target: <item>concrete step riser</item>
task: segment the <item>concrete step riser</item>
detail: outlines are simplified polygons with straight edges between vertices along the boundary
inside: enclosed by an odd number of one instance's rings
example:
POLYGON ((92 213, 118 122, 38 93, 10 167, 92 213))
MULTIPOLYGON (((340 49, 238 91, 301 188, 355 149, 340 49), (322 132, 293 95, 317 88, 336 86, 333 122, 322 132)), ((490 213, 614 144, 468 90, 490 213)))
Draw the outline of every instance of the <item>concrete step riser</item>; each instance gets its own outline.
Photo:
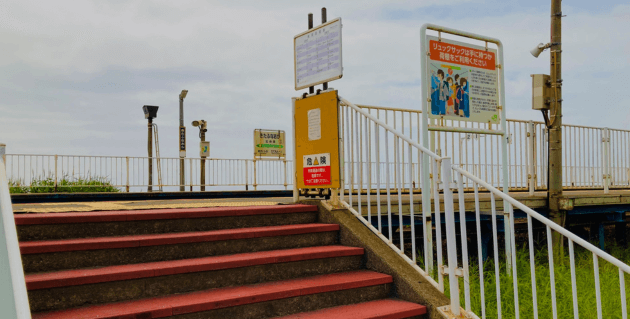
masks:
POLYGON ((159 220, 79 223, 71 224, 23 225, 17 225, 19 241, 47 240, 101 237, 168 233, 204 231, 241 228, 286 225, 314 223, 317 218, 316 212, 291 213, 262 215, 231 216, 204 218, 167 219, 159 220))
POLYGON ((183 244, 112 249, 34 254, 21 255, 25 273, 46 272, 59 270, 142 263, 158 261, 173 260, 203 257, 272 250, 331 245, 336 244, 338 239, 338 231, 331 232, 311 233, 285 236, 267 237, 183 244))
POLYGON ((345 305, 386 298, 390 296, 391 288, 391 284, 380 285, 316 294, 257 303, 202 312, 174 316, 168 317, 174 319, 223 319, 228 318, 253 319, 270 318, 325 308, 345 305))
POLYGON ((345 257, 326 258, 293 262, 270 264, 210 271, 119 281, 37 290, 32 290, 28 292, 31 311, 36 312, 58 310, 89 305, 163 296, 173 294, 217 288, 245 285, 341 272, 362 269, 362 256, 349 256, 345 257))

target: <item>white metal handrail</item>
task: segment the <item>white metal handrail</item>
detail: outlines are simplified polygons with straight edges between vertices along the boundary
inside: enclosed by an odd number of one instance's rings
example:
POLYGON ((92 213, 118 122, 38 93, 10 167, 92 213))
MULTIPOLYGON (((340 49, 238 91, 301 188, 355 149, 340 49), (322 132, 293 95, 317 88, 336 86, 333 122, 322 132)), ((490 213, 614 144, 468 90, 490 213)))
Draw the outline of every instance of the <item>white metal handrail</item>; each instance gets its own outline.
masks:
POLYGON ((0 145, 0 270, 0 302, 0 309, 2 309, 2 316, 6 318, 30 319, 31 317, 20 251, 19 249, 17 233, 8 186, 8 181, 5 170, 4 155, 4 145, 0 145))
POLYGON ((557 300, 554 263, 565 256, 555 257, 552 236, 555 232, 568 240, 572 287, 571 293, 575 318, 579 317, 574 245, 578 245, 592 253, 596 288, 598 318, 602 318, 603 314, 600 290, 598 257, 607 261, 619 269, 619 278, 622 318, 627 319, 627 311, 624 275, 630 272, 629 266, 543 216, 481 178, 452 163, 451 158, 438 156, 366 110, 340 97, 340 117, 344 159, 343 190, 340 194, 342 204, 383 241, 439 290, 444 292, 447 279, 452 303, 441 311, 456 316, 463 315, 470 318, 487 318, 486 299, 488 292, 484 290, 484 260, 482 254, 481 226, 482 214, 490 216, 494 265, 496 312, 498 319, 507 309, 502 309, 498 231, 501 214, 509 237, 506 243, 511 249, 506 249, 506 262, 514 266, 510 268, 514 300, 513 308, 515 317, 520 318, 520 294, 531 295, 534 318, 538 318, 538 306, 534 252, 534 220, 542 224, 546 232, 552 308, 549 313, 557 319, 557 300), (526 214, 528 231, 527 240, 530 260, 531 292, 523 292, 519 286, 516 243, 513 213, 515 208, 526 214), (477 248, 477 256, 469 255, 467 221, 466 200, 474 201, 477 248), (478 261, 481 299, 480 311, 474 311, 471 293, 470 258, 478 261), (480 207, 480 191, 487 191, 491 208, 487 213, 480 207), (416 204, 420 201, 414 194, 413 182, 420 183, 421 209, 416 213, 416 204), (498 212, 496 200, 502 200, 508 213, 498 212), (416 224, 421 225, 422 241, 416 242, 416 224), (422 171, 423 161, 430 161, 431 172, 422 171), (474 190, 473 197, 463 192, 467 185, 474 190), (458 198, 459 215, 455 211, 454 193, 458 198), (456 218, 459 218, 459 230, 456 230, 456 218), (374 165, 384 159, 384 165, 374 165), (403 195, 400 189, 406 189, 408 193, 403 195), (411 235, 411 239, 406 239, 405 233, 411 235), (443 260, 444 247, 447 261, 443 260), (381 195, 382 185, 386 193, 381 195))

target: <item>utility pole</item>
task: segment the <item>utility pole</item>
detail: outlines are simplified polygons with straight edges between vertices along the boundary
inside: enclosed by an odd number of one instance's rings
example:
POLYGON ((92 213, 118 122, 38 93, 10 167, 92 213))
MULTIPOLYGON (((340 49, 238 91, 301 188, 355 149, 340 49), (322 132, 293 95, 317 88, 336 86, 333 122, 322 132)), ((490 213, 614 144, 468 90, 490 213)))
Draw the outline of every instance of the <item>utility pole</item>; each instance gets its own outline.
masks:
MULTIPOLYGON (((147 120, 148 118, 148 145, 147 143, 148 149, 148 187, 147 191, 152 193, 153 187, 153 146, 153 134, 152 129, 153 125, 152 120, 157 117, 157 113, 159 106, 143 105, 143 112, 147 120)), ((158 167, 159 170, 159 164, 158 167)))
MULTIPOLYGON (((202 156, 200 161, 201 165, 200 170, 200 185, 201 183, 200 189, 201 191, 205 191, 205 167, 206 157, 202 156)), ((205 125, 205 121, 201 120, 203 121, 202 129, 200 131, 200 136, 201 142, 205 142, 205 131, 206 133, 205 125)))
POLYGON ((186 135, 184 123, 184 115, 183 104, 184 100, 189 90, 182 90, 179 96, 179 145, 180 167, 180 191, 185 191, 185 169, 186 145, 186 135))
POLYGON ((152 118, 148 118, 148 172, 148 187, 147 191, 152 193, 153 177, 153 156, 152 158, 153 153, 152 144, 153 144, 152 137, 152 118))
MULTIPOLYGON (((550 70, 552 97, 550 107, 550 122, 548 130, 549 142, 548 141, 549 153, 548 171, 549 177, 548 184, 548 198, 550 218, 556 223, 564 227, 566 220, 566 211, 562 211, 560 203, 563 196, 562 155, 562 98, 561 47, 561 21, 562 17, 561 6, 561 0, 551 0, 551 30, 550 53, 550 70)), ((553 240, 555 250, 560 253, 562 249, 562 236, 558 233, 554 233, 553 240)))
POLYGON ((205 134, 207 131, 207 122, 204 120, 200 120, 198 121, 192 121, 192 125, 199 128, 199 136, 201 141, 200 144, 200 190, 205 192, 205 164, 206 158, 209 153, 209 145, 206 145, 205 140, 205 134), (204 152, 205 145, 207 148, 206 152, 204 152))

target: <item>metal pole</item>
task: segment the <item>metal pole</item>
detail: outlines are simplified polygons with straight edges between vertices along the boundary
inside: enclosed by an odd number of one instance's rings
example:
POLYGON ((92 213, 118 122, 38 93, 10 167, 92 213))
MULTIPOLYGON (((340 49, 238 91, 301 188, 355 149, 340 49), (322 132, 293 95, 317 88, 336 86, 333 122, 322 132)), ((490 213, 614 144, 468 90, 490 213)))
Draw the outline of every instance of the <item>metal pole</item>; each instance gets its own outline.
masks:
MULTIPOLYGON (((308 28, 309 30, 313 28, 313 15, 314 14, 310 13, 308 15, 308 28)), ((309 93, 312 94, 314 93, 314 86, 310 86, 309 89, 309 93)))
POLYGON ((148 175, 148 187, 147 191, 152 193, 152 188, 153 160, 152 156, 153 152, 152 147, 152 118, 149 118, 148 121, 148 175))
POLYGON ((0 156, 5 164, 6 166, 6 144, 0 143, 0 156))
MULTIPOLYGON (((180 191, 185 191, 185 172, 184 168, 185 164, 185 154, 183 157, 180 151, 180 191)), ((184 114, 183 105, 184 99, 180 93, 179 100, 179 122, 180 130, 178 131, 178 141, 181 137, 180 138, 179 134, 181 134, 181 127, 184 127, 184 114)), ((178 145, 178 149, 180 149, 181 145, 178 145)))
POLYGON ((298 168, 297 161, 297 157, 295 145, 296 145, 295 122, 295 107, 296 99, 294 96, 292 99, 292 118, 293 150, 293 167, 292 171, 293 181, 293 203, 297 202, 299 199, 299 192, 297 186, 297 166, 298 168))
MULTIPOLYGON (((200 185, 201 183, 200 189, 201 191, 205 191, 205 156, 201 158, 200 163, 200 185)), ((204 142, 205 140, 205 124, 201 131, 200 135, 201 137, 201 141, 204 142)))
MULTIPOLYGON (((322 24, 327 22, 327 11, 325 7, 322 7, 321 12, 321 18, 322 24)), ((322 85, 322 89, 325 90, 329 89, 328 88, 328 83, 326 82, 325 81, 322 85)))
MULTIPOLYGON (((550 217, 552 221, 564 227, 566 219, 566 211, 561 211, 559 202, 563 195, 562 182, 563 178, 562 173, 562 104, 561 87, 562 83, 561 68, 561 0, 551 0, 551 55, 550 67, 551 81, 551 85, 553 92, 550 114, 549 143, 549 158, 548 167, 549 175, 548 198, 550 217)), ((558 233, 554 232, 553 237, 554 250, 560 254, 562 249, 562 236, 558 233)))

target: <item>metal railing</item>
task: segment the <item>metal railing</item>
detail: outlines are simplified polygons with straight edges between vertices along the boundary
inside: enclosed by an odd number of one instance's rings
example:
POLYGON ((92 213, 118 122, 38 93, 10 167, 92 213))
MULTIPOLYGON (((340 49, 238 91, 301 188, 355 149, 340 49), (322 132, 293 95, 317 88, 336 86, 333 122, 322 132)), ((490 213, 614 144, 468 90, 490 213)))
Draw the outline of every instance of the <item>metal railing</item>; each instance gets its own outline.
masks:
MULTIPOLYGON (((71 187, 84 187, 99 188, 114 187, 126 192, 137 191, 146 191, 148 185, 148 166, 149 160, 161 165, 153 165, 153 175, 162 177, 153 186, 154 190, 161 188, 165 191, 179 191, 180 183, 180 158, 165 158, 97 156, 7 154, 7 173, 9 181, 13 184, 33 188, 51 188, 56 191, 71 187)), ((185 183, 186 190, 197 190, 201 185, 200 181, 201 161, 204 161, 206 178, 204 186, 217 188, 238 187, 256 189, 260 186, 282 188, 287 189, 293 182, 291 161, 281 160, 258 160, 246 159, 186 158, 184 162, 185 183)))
POLYGON ((31 317, 20 251, 18 241, 17 233, 8 186, 8 181, 5 169, 5 145, 0 143, 0 266, 3 270, 0 273, 0 307, 2 310, 2 316, 7 318, 30 319, 31 317))
MULTIPOLYGON (((339 193, 341 205, 346 208, 426 279, 442 292, 449 292, 451 304, 438 310, 450 318, 464 316, 468 318, 499 317, 513 311, 515 319, 521 316, 520 306, 530 304, 535 319, 539 314, 540 295, 550 299, 551 309, 545 309, 544 317, 558 318, 558 298, 554 266, 568 257, 562 252, 555 250, 551 236, 559 236, 568 244, 572 289, 570 293, 575 318, 579 318, 580 305, 586 302, 578 297, 575 258, 575 244, 592 254, 594 273, 597 317, 603 317, 599 267, 599 258, 608 262, 618 269, 622 318, 627 319, 625 287, 625 274, 630 273, 629 266, 519 202, 484 179, 465 170, 465 165, 453 164, 451 158, 440 156, 423 147, 411 138, 368 111, 340 97, 339 115, 343 142, 344 173, 343 190, 339 193), (526 215, 527 235, 519 234, 519 241, 527 246, 530 270, 528 274, 518 273, 517 258, 523 250, 517 250, 514 221, 514 207, 526 215), (482 254, 482 235, 488 236, 479 226, 483 223, 491 223, 492 256, 494 260, 492 278, 484 278, 486 262, 482 254), (534 221, 537 230, 542 227, 546 237, 547 264, 536 261, 534 241, 534 221), (503 262, 509 272, 514 303, 502 309, 502 296, 506 291, 500 276, 503 262), (549 274, 550 296, 537 294, 536 266, 546 268, 549 274), (499 227, 501 222, 505 228, 505 261, 500 258, 499 227), (477 262, 478 279, 471 276, 471 264, 477 262), (518 286, 523 277, 532 281, 531 287, 518 286), (465 213, 467 205, 474 208, 474 216, 465 213), (477 281, 480 292, 472 291, 471 284, 477 281), (503 211, 497 211, 497 200, 503 201, 503 211), (475 224, 475 229, 470 236, 466 226, 475 224), (497 308, 491 316, 487 315, 490 306, 497 308), (494 285, 493 291, 484 290, 487 284, 494 285), (413 184, 419 183, 419 194, 413 184), (454 198, 457 194, 457 214, 454 198), (465 188, 470 188, 472 192, 465 193, 465 188), (482 195, 486 205, 481 206, 482 195), (470 254, 469 245, 475 249, 470 254)), ((510 164, 531 169, 531 162, 515 163, 510 164)))
MULTIPOLYGON (((630 188, 630 130, 625 130, 572 125, 563 125, 563 185, 565 189, 599 189, 630 188)), ((548 137, 544 122, 513 120, 507 119, 508 147, 509 187, 511 191, 526 190, 532 193, 537 190, 547 190, 547 147, 548 137)), ((435 131, 430 133, 430 150, 440 156, 451 157, 454 163, 482 178, 494 186, 502 186, 501 175, 501 147, 499 135, 482 135, 467 133, 435 131)), ((404 135, 420 144, 422 136, 422 110, 415 110, 357 104, 358 107, 399 131, 404 135)), ((444 120, 442 125, 448 127, 486 129, 486 124, 449 120, 444 120)))

